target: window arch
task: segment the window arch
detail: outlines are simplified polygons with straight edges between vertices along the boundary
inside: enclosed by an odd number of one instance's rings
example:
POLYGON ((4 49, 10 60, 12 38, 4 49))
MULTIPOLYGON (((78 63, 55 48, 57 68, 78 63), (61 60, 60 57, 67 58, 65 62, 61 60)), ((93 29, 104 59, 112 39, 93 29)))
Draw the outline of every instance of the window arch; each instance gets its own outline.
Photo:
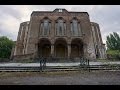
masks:
POLYGON ((56 23, 56 35, 59 36, 64 36, 66 31, 66 25, 65 21, 61 18, 59 18, 56 23))
POLYGON ((41 33, 40 34, 44 36, 49 35, 50 34, 51 24, 50 20, 48 18, 44 18, 41 22, 40 29, 41 29, 41 33))
POLYGON ((81 35, 81 28, 80 24, 76 18, 73 18, 71 22, 71 33, 73 36, 77 36, 81 35))

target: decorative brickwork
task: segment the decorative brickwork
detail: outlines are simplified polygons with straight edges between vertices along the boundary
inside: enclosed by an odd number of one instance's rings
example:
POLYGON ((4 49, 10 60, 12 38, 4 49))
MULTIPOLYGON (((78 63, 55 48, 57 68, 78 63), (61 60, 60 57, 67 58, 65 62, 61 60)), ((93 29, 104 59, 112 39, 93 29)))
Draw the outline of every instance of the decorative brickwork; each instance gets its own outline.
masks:
POLYGON ((73 57, 71 58, 85 57, 91 59, 101 58, 105 58, 105 46, 102 41, 99 25, 97 23, 91 22, 90 23, 89 14, 86 12, 70 12, 65 9, 56 9, 53 11, 33 11, 31 15, 30 21, 24 22, 20 24, 20 26, 17 39, 16 44, 14 51, 14 54, 12 55, 13 59, 16 59, 21 57, 24 58, 44 57, 51 57, 49 56, 58 57, 63 57, 68 58, 73 57))

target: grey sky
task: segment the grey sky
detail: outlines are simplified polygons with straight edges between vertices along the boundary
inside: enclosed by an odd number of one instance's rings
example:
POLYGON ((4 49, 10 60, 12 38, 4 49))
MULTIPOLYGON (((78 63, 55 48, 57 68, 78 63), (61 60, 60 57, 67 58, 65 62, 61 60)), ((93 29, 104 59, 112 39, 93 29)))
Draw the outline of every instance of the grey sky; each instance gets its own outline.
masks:
POLYGON ((7 36, 13 40, 16 40, 17 38, 19 27, 20 23, 25 21, 29 21, 30 19, 30 15, 32 12, 33 11, 41 11, 45 10, 45 11, 49 10, 52 11, 56 8, 64 8, 68 10, 69 11, 80 11, 87 12, 89 13, 91 22, 95 22, 99 24, 102 36, 102 37, 104 44, 106 40, 106 36, 113 32, 116 32, 120 34, 120 5, 0 5, 0 36, 4 36, 3 35, 7 36))

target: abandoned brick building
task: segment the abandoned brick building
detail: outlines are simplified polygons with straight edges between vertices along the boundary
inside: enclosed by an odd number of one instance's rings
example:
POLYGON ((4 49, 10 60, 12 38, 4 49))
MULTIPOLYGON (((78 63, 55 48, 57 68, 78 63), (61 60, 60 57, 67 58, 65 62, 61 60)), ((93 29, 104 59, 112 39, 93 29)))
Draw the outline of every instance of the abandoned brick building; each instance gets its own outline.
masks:
POLYGON ((68 11, 65 9, 56 9, 53 11, 33 11, 30 18, 30 21, 24 22, 21 23, 20 26, 17 39, 16 44, 12 53, 13 60, 14 59, 20 58, 22 59, 26 59, 38 57, 47 57, 51 56, 55 57, 68 58, 72 57, 73 58, 85 57, 91 59, 101 58, 101 59, 105 58, 105 44, 103 44, 99 26, 99 24, 90 21, 89 14, 86 12, 80 12, 68 11))

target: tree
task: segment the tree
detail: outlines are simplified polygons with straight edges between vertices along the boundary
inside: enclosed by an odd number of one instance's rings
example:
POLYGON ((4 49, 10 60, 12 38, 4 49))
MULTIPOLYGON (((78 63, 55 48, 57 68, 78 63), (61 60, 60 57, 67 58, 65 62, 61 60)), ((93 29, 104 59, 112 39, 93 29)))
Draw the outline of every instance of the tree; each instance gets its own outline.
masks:
POLYGON ((11 40, 5 36, 1 36, 0 39, 0 58, 9 58, 11 54, 12 47, 14 46, 14 41, 11 40))
POLYGON ((112 35, 111 33, 108 37, 107 35, 107 42, 106 40, 107 48, 107 58, 109 59, 116 60, 120 60, 120 38, 119 34, 118 34, 115 32, 114 31, 112 35))
POLYGON ((112 35, 111 33, 108 37, 107 35, 107 41, 106 42, 108 51, 109 50, 119 50, 120 52, 120 38, 119 34, 118 34, 115 32, 114 31, 112 35))

